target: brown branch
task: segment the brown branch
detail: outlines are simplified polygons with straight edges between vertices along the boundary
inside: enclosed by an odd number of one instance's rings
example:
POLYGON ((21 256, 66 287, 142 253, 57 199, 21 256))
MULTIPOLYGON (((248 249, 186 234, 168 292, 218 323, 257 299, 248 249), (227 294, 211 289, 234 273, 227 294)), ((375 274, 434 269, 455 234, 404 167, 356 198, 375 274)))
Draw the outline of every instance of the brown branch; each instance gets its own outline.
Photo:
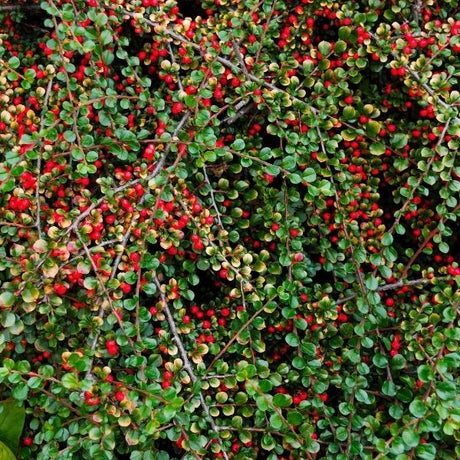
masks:
POLYGON ((40 10, 42 9, 40 5, 34 5, 19 4, 15 5, 6 5, 0 6, 0 12, 6 11, 6 12, 10 11, 23 10, 40 10))
MULTIPOLYGON (((424 278, 413 280, 406 281, 402 279, 396 282, 384 285, 377 288, 376 291, 379 292, 397 289, 406 286, 423 285, 431 283, 435 281, 444 281, 452 279, 450 276, 442 276, 444 277, 431 278, 433 279, 424 278)), ((340 305, 344 303, 357 297, 358 295, 356 292, 344 298, 335 301, 336 305, 340 305)))
MULTIPOLYGON (((169 308, 167 299, 163 291, 162 291, 160 282, 155 274, 154 281, 158 289, 167 321, 169 325, 170 331, 176 343, 183 362, 183 367, 188 374, 193 384, 199 380, 198 379, 194 371, 182 341, 179 335, 174 318, 169 308)), ((218 428, 210 412, 210 409, 206 402, 202 392, 199 393, 200 403, 210 422, 212 428, 217 434, 218 428)), ((230 460, 226 452, 221 450, 225 460, 230 460)), ((223 441, 219 436, 218 441, 223 448, 223 441)))
MULTIPOLYGON (((401 278, 406 278, 409 270, 415 261, 429 242, 431 241, 436 234, 440 232, 440 228, 439 225, 432 230, 419 247, 408 262, 401 275, 401 278)), ((460 209, 460 204, 458 204, 452 212, 454 213, 460 209)), ((440 223, 440 225, 443 221, 443 218, 440 223)))
POLYGON ((221 215, 218 208, 217 204, 215 200, 214 190, 207 174, 206 164, 204 164, 202 169, 203 169, 204 178, 210 189, 210 195, 213 206, 216 212, 216 215, 218 220, 218 224, 221 229, 224 229, 223 224, 221 219, 221 215))
POLYGON ((224 347, 214 358, 207 368, 206 373, 210 371, 218 360, 238 338, 243 331, 252 323, 257 316, 259 314, 265 309, 269 302, 271 302, 277 296, 273 296, 243 324, 233 337, 227 343, 224 347))
MULTIPOLYGON (((40 186, 41 167, 42 161, 41 149, 37 156, 37 172, 38 170, 37 182, 35 191, 36 213, 36 220, 35 225, 38 231, 39 239, 42 239, 41 218, 40 186)), ((53 79, 51 79, 48 83, 45 95, 44 102, 44 111, 46 111, 52 87, 53 79)), ((40 124, 39 132, 42 132, 44 125, 45 119, 44 114, 42 114, 40 124)))

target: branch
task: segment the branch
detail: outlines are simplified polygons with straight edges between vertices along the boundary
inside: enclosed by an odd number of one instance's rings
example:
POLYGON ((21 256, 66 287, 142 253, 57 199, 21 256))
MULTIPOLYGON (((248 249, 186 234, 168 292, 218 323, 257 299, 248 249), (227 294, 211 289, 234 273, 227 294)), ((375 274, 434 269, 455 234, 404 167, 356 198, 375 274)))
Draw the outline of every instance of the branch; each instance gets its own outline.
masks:
MULTIPOLYGON (((424 285, 429 284, 435 281, 445 281, 453 279, 449 276, 442 276, 444 277, 432 278, 433 279, 423 278, 414 280, 404 281, 406 280, 401 280, 397 282, 392 283, 381 286, 375 291, 382 292, 397 289, 405 286, 424 285)), ((335 301, 336 305, 342 304, 357 297, 359 294, 355 293, 343 298, 335 301)))
MULTIPOLYGON (((102 280, 98 272, 98 268, 94 262, 88 247, 79 234, 78 236, 92 267, 101 288, 107 299, 109 305, 113 312, 116 312, 111 299, 110 294, 105 286, 104 280, 102 280)), ((134 344, 132 340, 124 331, 123 322, 117 317, 119 316, 115 314, 118 323, 120 328, 126 336, 127 340, 130 345, 132 349, 134 354, 140 354, 136 350, 134 344)), ((99 330, 91 343, 90 349, 93 353, 95 351, 100 334, 99 330)), ((107 306, 102 301, 99 311, 98 316, 103 320, 107 306)), ((88 370, 85 376, 86 379, 92 379, 92 367, 94 359, 94 356, 93 356, 88 370)))
POLYGON ((419 24, 421 12, 423 5, 423 0, 416 0, 416 1, 412 9, 414 20, 415 21, 418 26, 419 24))
POLYGON ((235 106, 236 114, 230 117, 226 117, 223 121, 223 123, 226 123, 230 125, 236 122, 236 121, 247 113, 251 111, 255 106, 253 103, 249 103, 246 101, 242 101, 241 103, 235 106))
MULTIPOLYGON (((427 163, 426 169, 419 177, 416 183, 412 188, 411 191, 403 205, 397 212, 397 216, 389 229, 387 233, 392 234, 394 230, 399 223, 402 217, 404 212, 408 207, 412 200, 412 194, 420 185, 433 164, 435 157, 434 153, 427 163)), ((436 146, 439 146, 442 142, 446 134, 450 124, 453 118, 449 118, 447 121, 439 138, 436 146)), ((378 267, 376 267, 373 272, 373 276, 375 276, 378 270, 378 267)), ((380 248, 379 254, 382 255, 384 248, 380 248)))
MULTIPOLYGON (((36 223, 35 223, 38 233, 39 239, 42 239, 42 233, 40 216, 41 212, 40 193, 40 184, 41 168, 42 156, 40 151, 37 158, 37 166, 38 174, 36 187, 35 191, 36 211, 36 223)), ((52 87, 53 79, 50 79, 46 90, 44 102, 44 111, 46 110, 52 87)), ((42 113, 39 132, 42 132, 44 125, 45 119, 42 113)))
POLYGON ((215 200, 214 191, 207 174, 206 165, 203 165, 203 171, 205 180, 208 185, 209 185, 210 189, 211 200, 217 216, 218 222, 220 228, 224 229, 221 219, 221 217, 217 204, 215 200))
POLYGON ((214 358, 207 368, 206 373, 210 371, 218 360, 238 338, 240 335, 254 320, 266 307, 276 296, 273 296, 243 324, 233 337, 227 343, 224 347, 214 358))
POLYGON ((245 64, 244 59, 240 51, 239 46, 235 41, 233 38, 232 41, 231 39, 233 49, 239 63, 241 69, 245 76, 249 79, 251 78, 251 77, 245 64))
MULTIPOLYGON (((411 258, 404 269, 401 276, 402 278, 406 278, 411 267, 431 239, 433 239, 436 234, 440 231, 440 225, 444 223, 442 218, 439 223, 428 235, 411 258)), ((454 213, 460 209, 460 204, 458 204, 451 213, 454 213)))
MULTIPOLYGON (((176 63, 174 54, 170 43, 168 43, 168 50, 171 58, 171 62, 174 64, 176 63)), ((179 88, 182 92, 184 89, 180 75, 177 76, 179 88)))
MULTIPOLYGON (((183 362, 183 366, 193 383, 197 383, 198 379, 193 369, 184 346, 179 334, 173 317, 169 308, 167 299, 164 293, 161 289, 161 285, 156 274, 154 280, 159 292, 163 306, 163 310, 170 328, 171 333, 177 345, 183 362)), ((208 406, 202 393, 200 392, 199 396, 201 405, 207 416, 214 432, 218 433, 218 428, 210 412, 209 406, 208 406)), ((229 460, 229 458, 225 451, 221 450, 225 460, 229 460)), ((218 441, 221 446, 223 446, 222 440, 219 436, 218 441)))
POLYGON ((42 9, 40 5, 24 5, 19 4, 15 5, 6 5, 0 6, 0 12, 6 11, 6 12, 10 11, 23 10, 40 10, 42 9))

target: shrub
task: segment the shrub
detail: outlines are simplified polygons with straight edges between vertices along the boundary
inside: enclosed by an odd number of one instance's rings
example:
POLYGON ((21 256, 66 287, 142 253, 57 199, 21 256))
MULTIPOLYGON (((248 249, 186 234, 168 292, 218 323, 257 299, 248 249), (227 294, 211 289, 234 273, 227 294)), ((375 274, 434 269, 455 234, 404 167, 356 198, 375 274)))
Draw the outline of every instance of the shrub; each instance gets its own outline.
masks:
POLYGON ((0 225, 1 390, 0 437, 3 458, 46 459, 290 458, 435 459, 457 457, 460 409, 457 397, 459 284, 459 121, 458 60, 460 23, 455 1, 309 1, 204 0, 200 2, 164 0, 48 0, 0 6, 0 184, 1 196, 0 225), (7 432, 26 415, 19 449, 19 431, 7 432))

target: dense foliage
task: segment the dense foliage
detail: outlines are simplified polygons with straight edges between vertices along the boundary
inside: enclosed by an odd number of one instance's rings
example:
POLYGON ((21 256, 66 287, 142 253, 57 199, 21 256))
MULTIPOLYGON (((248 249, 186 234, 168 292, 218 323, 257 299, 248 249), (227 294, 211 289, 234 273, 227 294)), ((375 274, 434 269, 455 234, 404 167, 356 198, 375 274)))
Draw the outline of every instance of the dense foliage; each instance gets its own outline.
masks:
POLYGON ((460 49, 460 18, 455 0, 271 1, 241 0, 48 0, 5 2, 0 7, 0 300, 2 333, 0 337, 0 452, 4 458, 41 459, 312 459, 451 459, 459 457, 460 407, 457 393, 460 291, 459 244, 460 191, 458 57, 460 49))

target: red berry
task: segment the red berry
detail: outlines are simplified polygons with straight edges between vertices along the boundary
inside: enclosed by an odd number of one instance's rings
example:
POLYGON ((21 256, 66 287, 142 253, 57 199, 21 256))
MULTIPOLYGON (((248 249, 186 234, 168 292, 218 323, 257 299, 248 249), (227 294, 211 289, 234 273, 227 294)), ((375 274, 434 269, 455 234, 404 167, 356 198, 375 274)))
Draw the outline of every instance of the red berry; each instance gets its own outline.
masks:
POLYGON ((108 340, 105 345, 107 350, 109 354, 114 355, 118 353, 118 346, 115 340, 108 340))
POLYGON ((173 114, 177 114, 181 113, 184 109, 184 105, 180 102, 175 102, 171 110, 173 114))
POLYGON ((23 439, 23 443, 25 446, 29 446, 31 445, 33 441, 31 437, 28 437, 23 439))
POLYGON ((67 287, 66 287, 63 285, 58 283, 54 285, 54 289, 56 293, 62 296, 63 295, 67 292, 67 287))
POLYGON ((191 319, 189 315, 184 315, 183 318, 183 323, 185 324, 189 324, 191 321, 191 319))

